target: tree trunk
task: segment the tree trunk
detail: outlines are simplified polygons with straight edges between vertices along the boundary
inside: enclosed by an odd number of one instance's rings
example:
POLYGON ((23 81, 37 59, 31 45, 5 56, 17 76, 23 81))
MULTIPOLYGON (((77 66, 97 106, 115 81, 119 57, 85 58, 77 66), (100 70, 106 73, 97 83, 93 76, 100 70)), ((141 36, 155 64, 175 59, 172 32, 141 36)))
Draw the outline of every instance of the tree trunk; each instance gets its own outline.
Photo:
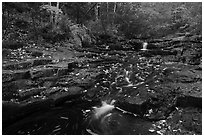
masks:
POLYGON ((84 17, 94 8, 96 8, 94 7, 98 4, 96 3, 97 4, 93 4, 93 6, 87 11, 86 12, 83 17, 84 17))
POLYGON ((115 1, 114 6, 114 14, 116 12, 117 4, 115 1))
POLYGON ((76 20, 77 24, 81 24, 79 22, 79 12, 80 8, 79 10, 80 6, 81 5, 77 4, 77 10, 76 8, 77 12, 76 15, 77 13, 77 22, 76 20))
POLYGON ((35 16, 34 13, 35 15, 35 11, 32 10, 31 12, 32 24, 34 25, 32 25, 34 29, 35 39, 37 43, 38 41, 38 36, 37 31, 36 24, 34 16, 35 16))
POLYGON ((96 6, 95 10, 96 20, 98 20, 100 15, 100 4, 99 2, 96 6))
MULTIPOLYGON (((55 28, 57 25, 58 21, 59 11, 57 10, 56 14, 55 15, 55 23, 54 21, 55 24, 55 28)), ((56 5, 57 9, 59 9, 59 2, 57 2, 57 7, 56 5)))
POLYGON ((116 13, 117 3, 115 1, 114 6, 113 13, 114 11, 113 17, 112 24, 114 24, 114 20, 116 13))
MULTIPOLYGON (((51 12, 50 15, 50 22, 53 29, 54 27, 54 25, 53 18, 54 20, 53 16, 53 12, 51 12)), ((52 6, 51 2, 49 2, 50 6, 52 6)))
POLYGON ((3 32, 4 37, 7 33, 7 29, 6 29, 9 25, 10 21, 10 13, 8 9, 7 12, 7 17, 5 27, 5 30, 3 32))
POLYGON ((108 8, 109 6, 107 1, 106 6, 106 19, 108 22, 108 8))

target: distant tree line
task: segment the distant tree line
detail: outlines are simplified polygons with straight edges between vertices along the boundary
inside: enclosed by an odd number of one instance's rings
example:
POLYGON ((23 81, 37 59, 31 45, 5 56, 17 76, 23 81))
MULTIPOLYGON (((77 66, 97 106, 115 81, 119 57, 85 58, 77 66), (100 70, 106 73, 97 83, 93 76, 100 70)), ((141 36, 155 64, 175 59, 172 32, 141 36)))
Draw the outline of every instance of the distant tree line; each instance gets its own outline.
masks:
POLYGON ((136 2, 3 2, 2 7, 2 17, 3 21, 2 25, 3 35, 3 39, 12 39, 17 37, 21 39, 27 38, 32 39, 63 40, 69 39, 73 35, 81 35, 80 38, 84 37, 80 34, 85 32, 94 35, 98 35, 123 36, 127 38, 159 38, 178 33, 202 34, 202 2, 136 2))

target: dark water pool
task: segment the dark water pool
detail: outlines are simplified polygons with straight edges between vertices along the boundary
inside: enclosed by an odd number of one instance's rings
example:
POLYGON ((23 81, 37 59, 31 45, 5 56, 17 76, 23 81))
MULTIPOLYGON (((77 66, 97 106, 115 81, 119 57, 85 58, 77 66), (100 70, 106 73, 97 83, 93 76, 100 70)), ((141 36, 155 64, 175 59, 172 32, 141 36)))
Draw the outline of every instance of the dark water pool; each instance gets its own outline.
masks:
POLYGON ((90 119, 88 124, 87 131, 92 134, 112 135, 141 135, 156 134, 151 132, 148 130, 152 127, 152 123, 141 118, 132 114, 122 111, 121 111, 116 108, 110 112, 105 115, 99 119, 94 119, 93 117, 90 119))
POLYGON ((153 134, 149 130, 153 123, 144 120, 131 114, 125 113, 115 108, 110 112, 96 120, 93 115, 94 115, 92 107, 89 108, 87 107, 84 108, 79 105, 75 106, 70 106, 65 104, 64 106, 58 107, 45 111, 40 111, 33 114, 11 125, 3 130, 3 134, 12 135, 22 134, 29 135, 27 134, 36 135, 64 135, 68 134, 75 135, 80 135, 103 134, 109 134, 107 135, 116 134, 124 134, 128 135, 135 134, 153 134))

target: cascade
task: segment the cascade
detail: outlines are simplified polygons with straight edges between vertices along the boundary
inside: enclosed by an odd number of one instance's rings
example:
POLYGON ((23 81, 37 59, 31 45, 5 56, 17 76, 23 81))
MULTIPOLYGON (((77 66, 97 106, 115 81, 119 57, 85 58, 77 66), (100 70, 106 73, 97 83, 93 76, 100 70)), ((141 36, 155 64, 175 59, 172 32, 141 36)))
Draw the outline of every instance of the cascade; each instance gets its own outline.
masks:
POLYGON ((148 43, 146 42, 143 43, 143 48, 140 50, 147 50, 147 47, 148 43))
POLYGON ((94 118, 98 119, 102 116, 103 116, 108 113, 116 107, 113 105, 115 101, 116 100, 112 100, 110 104, 109 105, 106 101, 102 101, 102 106, 98 107, 94 107, 94 118))

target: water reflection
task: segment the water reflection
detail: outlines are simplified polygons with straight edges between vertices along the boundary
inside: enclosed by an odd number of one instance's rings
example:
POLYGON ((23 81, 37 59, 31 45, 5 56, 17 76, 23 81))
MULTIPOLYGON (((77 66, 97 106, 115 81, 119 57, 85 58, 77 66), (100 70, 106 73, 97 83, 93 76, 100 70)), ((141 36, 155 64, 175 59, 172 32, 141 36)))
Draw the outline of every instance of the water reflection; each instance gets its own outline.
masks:
POLYGON ((156 134, 149 131, 152 125, 152 123, 141 118, 131 113, 120 110, 122 109, 115 108, 113 109, 104 115, 100 115, 102 116, 99 118, 94 117, 94 115, 93 113, 91 117, 89 117, 89 123, 87 128, 86 131, 91 134, 110 135, 137 135, 141 134, 145 135, 150 134, 156 134))

